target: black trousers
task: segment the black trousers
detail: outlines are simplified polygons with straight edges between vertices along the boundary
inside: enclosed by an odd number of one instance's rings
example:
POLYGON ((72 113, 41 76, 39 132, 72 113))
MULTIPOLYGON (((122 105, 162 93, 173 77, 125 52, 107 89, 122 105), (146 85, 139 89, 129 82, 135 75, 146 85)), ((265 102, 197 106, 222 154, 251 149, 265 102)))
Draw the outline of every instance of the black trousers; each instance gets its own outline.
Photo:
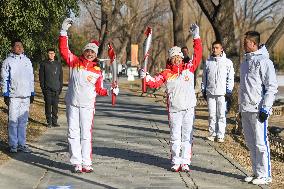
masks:
POLYGON ((57 122, 58 117, 57 115, 58 111, 59 95, 59 91, 53 91, 49 89, 48 89, 44 91, 45 108, 45 112, 46 118, 48 124, 56 124, 57 122))

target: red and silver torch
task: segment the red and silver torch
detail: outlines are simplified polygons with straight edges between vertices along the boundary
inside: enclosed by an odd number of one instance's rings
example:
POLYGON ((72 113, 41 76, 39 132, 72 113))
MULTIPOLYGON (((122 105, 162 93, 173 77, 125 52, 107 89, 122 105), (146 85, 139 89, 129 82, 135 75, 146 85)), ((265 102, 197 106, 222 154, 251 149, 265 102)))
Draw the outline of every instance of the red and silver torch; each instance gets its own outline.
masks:
MULTIPOLYGON (((147 72, 147 66, 149 58, 150 48, 152 41, 152 29, 151 27, 147 27, 147 30, 146 28, 145 34, 147 37, 144 42, 143 45, 143 50, 144 56, 143 61, 144 61, 142 69, 146 72, 147 72)), ((146 78, 143 78, 142 81, 142 93, 146 93, 147 90, 146 85, 146 78)))
MULTIPOLYGON (((108 47, 108 55, 110 59, 110 61, 112 68, 112 87, 113 89, 117 87, 118 86, 117 69, 116 55, 113 48, 111 44, 109 42, 108 47)), ((112 89, 112 106, 114 106, 116 101, 116 93, 115 95, 112 89)))

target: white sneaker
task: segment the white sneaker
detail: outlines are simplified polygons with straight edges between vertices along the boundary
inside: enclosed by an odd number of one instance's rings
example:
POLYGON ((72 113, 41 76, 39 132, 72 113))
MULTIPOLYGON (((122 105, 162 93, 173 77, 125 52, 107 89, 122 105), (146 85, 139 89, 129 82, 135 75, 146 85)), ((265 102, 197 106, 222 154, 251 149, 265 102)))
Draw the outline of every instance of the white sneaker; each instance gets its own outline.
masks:
POLYGON ((215 140, 215 136, 211 136, 207 137, 208 140, 214 142, 215 140))
POLYGON ((245 182, 252 182, 252 180, 256 178, 255 175, 251 175, 253 176, 249 176, 244 179, 245 182))
POLYGON ((176 164, 172 166, 171 169, 172 172, 179 172, 181 167, 180 164, 176 164))
POLYGON ((222 143, 224 143, 224 138, 219 138, 218 137, 217 142, 222 143))
POLYGON ((257 185, 263 185, 268 184, 272 182, 272 178, 270 177, 259 177, 254 179, 253 178, 252 184, 257 185))
POLYGON ((82 165, 78 164, 77 164, 73 166, 75 167, 74 168, 73 172, 76 173, 82 173, 82 165))
POLYGON ((190 170, 188 164, 182 164, 181 167, 182 172, 189 172, 190 170))

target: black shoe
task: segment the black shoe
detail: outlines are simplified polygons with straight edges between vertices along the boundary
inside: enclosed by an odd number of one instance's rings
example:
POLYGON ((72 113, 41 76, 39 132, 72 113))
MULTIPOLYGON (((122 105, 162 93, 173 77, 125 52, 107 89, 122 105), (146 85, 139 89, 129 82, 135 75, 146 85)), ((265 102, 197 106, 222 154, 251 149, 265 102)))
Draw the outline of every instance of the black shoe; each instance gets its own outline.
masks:
POLYGON ((26 145, 19 145, 17 149, 19 151, 26 153, 31 153, 32 152, 30 148, 26 145))
POLYGON ((12 153, 17 153, 17 149, 18 151, 17 147, 15 147, 11 146, 10 148, 9 146, 9 152, 12 153))
POLYGON ((57 123, 53 123, 53 127, 59 127, 61 126, 57 123))
POLYGON ((47 126, 49 128, 53 127, 52 126, 52 124, 51 123, 47 123, 46 127, 47 126))

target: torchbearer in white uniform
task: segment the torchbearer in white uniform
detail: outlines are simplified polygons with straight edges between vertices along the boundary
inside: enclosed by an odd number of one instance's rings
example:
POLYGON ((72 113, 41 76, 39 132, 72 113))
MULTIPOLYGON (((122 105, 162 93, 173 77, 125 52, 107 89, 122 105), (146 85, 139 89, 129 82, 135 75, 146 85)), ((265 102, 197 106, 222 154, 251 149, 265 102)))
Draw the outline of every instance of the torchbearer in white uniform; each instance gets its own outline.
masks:
POLYGON ((212 43, 212 54, 206 62, 203 71, 202 91, 204 98, 208 101, 209 119, 209 133, 208 140, 215 141, 216 137, 218 142, 224 142, 226 123, 226 109, 228 110, 231 105, 231 100, 232 92, 234 85, 234 70, 232 61, 226 57, 226 55, 223 49, 223 45, 220 41, 216 41, 212 43))
MULTIPOLYGON (((79 57, 73 54, 69 49, 67 31, 72 24, 72 19, 68 18, 64 20, 60 34, 59 41, 59 49, 62 57, 66 62, 70 69, 70 75, 68 89, 65 98, 67 112, 68 132, 68 139, 71 158, 70 159, 71 164, 74 166, 74 172, 79 173, 86 172, 88 173, 93 171, 92 164, 92 130, 94 118, 96 97, 97 95, 104 96, 108 95, 108 90, 102 87, 103 76, 97 60, 97 56, 99 45, 99 43, 95 40, 87 44, 83 49, 83 54, 79 57)), ((118 88, 114 88, 112 92, 118 95, 118 88)))
POLYGON ((275 70, 272 62, 269 58, 269 54, 265 47, 266 46, 260 46, 260 34, 255 31, 250 31, 245 33, 244 44, 245 54, 243 62, 240 67, 240 78, 239 101, 239 105, 243 129, 246 143, 249 149, 252 165, 253 175, 245 178, 245 182, 251 182, 255 185, 272 183, 270 152, 269 142, 267 134, 268 118, 272 111, 272 107, 278 87, 277 83, 275 70))
POLYGON ((192 24, 190 29, 193 35, 193 40, 194 54, 192 60, 187 63, 183 63, 183 54, 180 47, 176 46, 169 49, 169 59, 166 65, 166 69, 161 72, 154 77, 151 77, 147 72, 142 69, 140 71, 140 77, 145 79, 147 87, 153 88, 157 88, 164 84, 165 84, 168 98, 168 109, 169 115, 170 135, 171 161, 172 165, 170 169, 174 172, 182 171, 187 172, 189 171, 189 166, 191 163, 192 151, 193 133, 194 113, 194 109, 196 105, 196 98, 194 88, 194 72, 199 66, 202 56, 202 46, 199 34, 199 28, 196 24, 192 24))

